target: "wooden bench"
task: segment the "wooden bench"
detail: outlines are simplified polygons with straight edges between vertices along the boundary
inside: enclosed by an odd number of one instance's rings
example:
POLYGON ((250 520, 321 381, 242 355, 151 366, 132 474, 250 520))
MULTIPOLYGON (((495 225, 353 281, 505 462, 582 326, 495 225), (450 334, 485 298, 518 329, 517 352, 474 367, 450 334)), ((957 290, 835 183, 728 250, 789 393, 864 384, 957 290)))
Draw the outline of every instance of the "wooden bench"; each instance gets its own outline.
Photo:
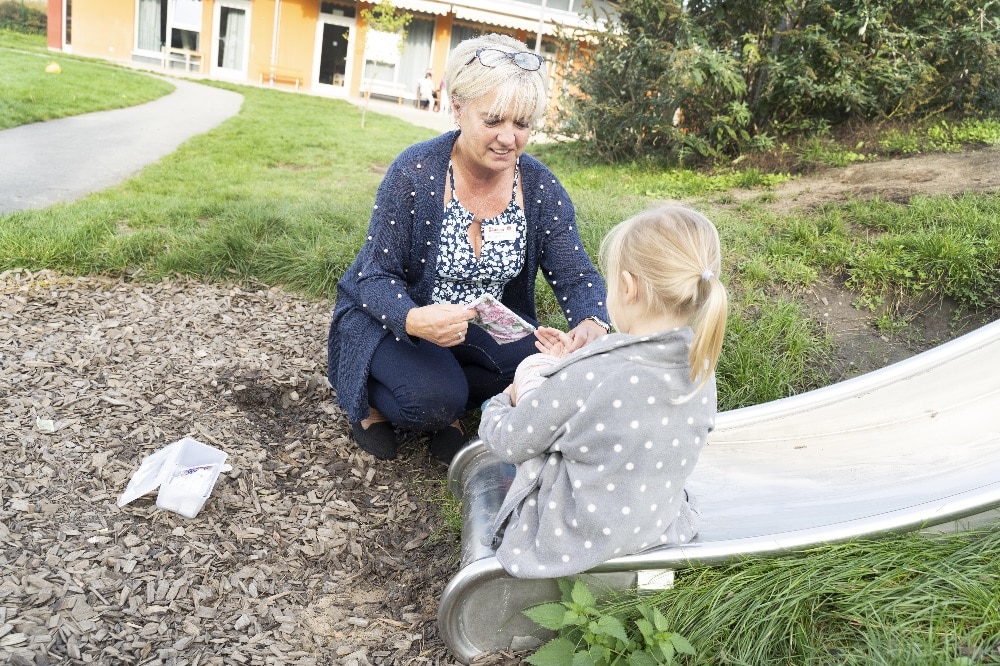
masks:
POLYGON ((403 84, 381 81, 365 81, 362 86, 365 98, 367 99, 373 96, 396 99, 397 103, 401 105, 404 99, 414 104, 417 102, 417 98, 416 91, 410 89, 403 84))
POLYGON ((183 64, 185 72, 195 71, 201 74, 203 65, 203 54, 197 51, 187 49, 164 46, 162 65, 164 69, 169 69, 175 64, 183 64))
POLYGON ((293 84, 296 91, 300 89, 302 78, 300 71, 269 65, 261 68, 259 79, 259 84, 263 85, 266 79, 270 86, 274 88, 275 82, 284 82, 289 84, 293 84))

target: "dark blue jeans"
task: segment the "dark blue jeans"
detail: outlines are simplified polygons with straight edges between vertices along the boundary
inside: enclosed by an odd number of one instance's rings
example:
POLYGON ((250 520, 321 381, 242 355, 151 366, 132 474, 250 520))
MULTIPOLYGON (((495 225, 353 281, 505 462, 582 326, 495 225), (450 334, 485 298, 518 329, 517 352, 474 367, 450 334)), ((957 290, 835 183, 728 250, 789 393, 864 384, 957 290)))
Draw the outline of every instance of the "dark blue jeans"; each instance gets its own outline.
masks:
POLYGON ((512 381, 517 365, 527 356, 536 352, 534 335, 529 335, 517 341, 501 345, 480 327, 470 323, 465 340, 457 346, 445 348, 421 339, 416 346, 394 340, 394 336, 386 336, 378 346, 372 361, 368 383, 369 403, 394 424, 420 431, 438 430, 457 420, 466 410, 480 406, 482 402, 505 389, 512 381))

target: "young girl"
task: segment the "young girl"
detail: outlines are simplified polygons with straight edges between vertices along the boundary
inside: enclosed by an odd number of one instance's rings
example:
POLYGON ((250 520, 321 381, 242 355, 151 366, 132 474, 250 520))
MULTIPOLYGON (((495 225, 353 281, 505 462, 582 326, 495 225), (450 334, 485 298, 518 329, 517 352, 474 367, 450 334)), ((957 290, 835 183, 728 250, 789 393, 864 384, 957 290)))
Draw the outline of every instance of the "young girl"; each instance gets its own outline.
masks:
POLYGON ((709 220, 691 209, 669 205, 642 213, 614 227, 601 244, 600 260, 608 282, 608 309, 616 331, 566 356, 566 335, 552 329, 540 329, 537 347, 542 353, 527 357, 511 386, 485 404, 479 434, 488 449, 501 459, 516 465, 516 476, 493 525, 491 536, 500 562, 511 575, 527 578, 552 578, 582 572, 613 558, 661 545, 685 543, 695 535, 697 513, 683 487, 713 426, 717 408, 714 371, 723 339, 727 313, 727 293, 719 279, 720 251, 717 231, 709 220))

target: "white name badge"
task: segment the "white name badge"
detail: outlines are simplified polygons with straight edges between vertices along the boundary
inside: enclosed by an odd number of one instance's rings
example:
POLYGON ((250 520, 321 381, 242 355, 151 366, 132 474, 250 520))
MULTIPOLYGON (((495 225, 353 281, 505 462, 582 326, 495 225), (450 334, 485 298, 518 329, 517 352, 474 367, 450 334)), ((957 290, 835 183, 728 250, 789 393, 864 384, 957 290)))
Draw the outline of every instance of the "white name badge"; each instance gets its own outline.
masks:
POLYGON ((490 242, 513 241, 518 237, 517 224, 499 224, 486 226, 483 230, 484 242, 490 242))

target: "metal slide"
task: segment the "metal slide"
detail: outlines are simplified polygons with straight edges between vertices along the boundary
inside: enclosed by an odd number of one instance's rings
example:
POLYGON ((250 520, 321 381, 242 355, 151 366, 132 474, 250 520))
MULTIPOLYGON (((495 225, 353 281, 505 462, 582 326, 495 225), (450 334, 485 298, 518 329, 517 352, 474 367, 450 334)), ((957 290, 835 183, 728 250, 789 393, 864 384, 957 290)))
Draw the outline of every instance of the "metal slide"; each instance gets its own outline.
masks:
MULTIPOLYGON (((846 539, 913 530, 986 516, 1000 505, 1000 320, 938 347, 885 368, 815 391, 721 414, 687 486, 701 512, 701 532, 691 543, 609 560, 585 575, 600 588, 655 587, 671 570, 694 565, 717 564, 748 556, 775 556, 846 539)), ((520 613, 526 607, 560 598, 554 580, 521 580, 508 575, 480 540, 499 507, 513 474, 513 467, 494 459, 478 441, 458 453, 449 470, 449 490, 463 502, 462 567, 443 591, 438 618, 440 633, 453 654, 465 663, 481 653, 530 645, 546 635, 520 613)))

